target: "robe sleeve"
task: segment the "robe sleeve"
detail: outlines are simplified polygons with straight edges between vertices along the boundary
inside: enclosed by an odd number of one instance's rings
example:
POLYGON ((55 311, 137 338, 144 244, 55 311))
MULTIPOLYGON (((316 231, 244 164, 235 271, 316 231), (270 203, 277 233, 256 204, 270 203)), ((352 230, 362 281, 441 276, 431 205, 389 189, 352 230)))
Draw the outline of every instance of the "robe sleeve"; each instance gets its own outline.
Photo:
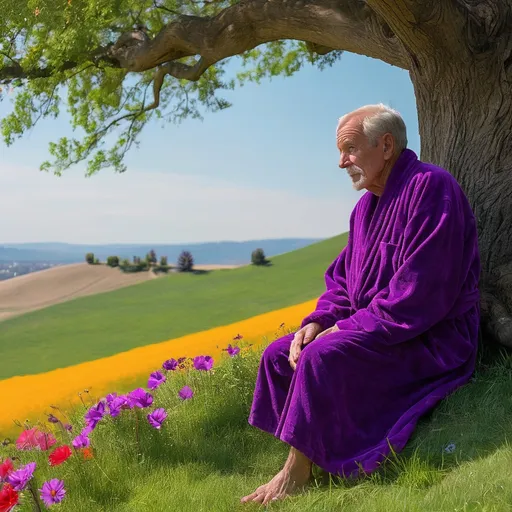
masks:
POLYGON ((478 302, 478 292, 476 283, 468 297, 463 294, 464 283, 468 278, 477 283, 479 279, 474 274, 476 260, 479 264, 475 220, 463 194, 449 178, 431 178, 429 184, 419 188, 411 201, 416 204, 404 230, 403 243, 399 260, 399 267, 386 286, 376 294, 367 307, 357 311, 350 317, 335 323, 340 330, 353 330, 372 334, 371 340, 376 339, 387 344, 396 344, 407 341, 425 332, 452 313, 465 301, 471 306, 478 302))
POLYGON ((348 296, 346 278, 346 257, 347 247, 345 247, 340 254, 329 267, 325 274, 325 280, 326 290, 319 298, 315 311, 305 318, 301 324, 301 328, 310 323, 315 322, 320 324, 324 330, 333 326, 339 319, 348 318, 351 312, 351 304, 348 296))

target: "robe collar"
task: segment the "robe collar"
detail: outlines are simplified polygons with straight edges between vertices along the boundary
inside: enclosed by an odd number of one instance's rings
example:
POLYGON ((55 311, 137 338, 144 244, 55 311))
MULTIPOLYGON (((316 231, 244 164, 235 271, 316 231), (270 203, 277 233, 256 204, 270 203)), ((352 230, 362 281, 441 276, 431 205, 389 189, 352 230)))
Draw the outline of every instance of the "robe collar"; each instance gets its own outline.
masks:
POLYGON ((382 198, 395 190, 400 188, 401 184, 405 181, 413 168, 413 164, 418 160, 418 158, 415 152, 406 148, 402 152, 395 163, 386 182, 383 193, 381 197, 382 198))

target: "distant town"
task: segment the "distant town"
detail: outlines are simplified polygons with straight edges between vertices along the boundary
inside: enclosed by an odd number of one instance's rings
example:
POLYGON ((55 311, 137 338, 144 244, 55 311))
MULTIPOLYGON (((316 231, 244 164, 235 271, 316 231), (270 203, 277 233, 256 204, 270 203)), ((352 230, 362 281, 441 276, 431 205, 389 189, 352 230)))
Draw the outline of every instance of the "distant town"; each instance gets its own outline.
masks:
POLYGON ((29 262, 25 261, 21 262, 0 262, 0 281, 1 281, 42 270, 56 266, 59 263, 45 262, 38 261, 36 262, 29 262))

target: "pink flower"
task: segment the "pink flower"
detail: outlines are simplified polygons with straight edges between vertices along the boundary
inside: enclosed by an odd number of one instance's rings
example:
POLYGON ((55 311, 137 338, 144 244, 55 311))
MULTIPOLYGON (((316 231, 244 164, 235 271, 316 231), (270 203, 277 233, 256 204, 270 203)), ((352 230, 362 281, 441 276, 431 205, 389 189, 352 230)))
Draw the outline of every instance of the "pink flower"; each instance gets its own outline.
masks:
POLYGON ((18 450, 29 450, 33 449, 38 450, 45 451, 49 449, 58 442, 52 434, 42 432, 35 427, 29 430, 25 430, 21 433, 16 442, 16 446, 18 450))
POLYGON ((178 393, 179 397, 183 400, 187 400, 192 398, 194 394, 192 390, 189 386, 184 386, 178 393))

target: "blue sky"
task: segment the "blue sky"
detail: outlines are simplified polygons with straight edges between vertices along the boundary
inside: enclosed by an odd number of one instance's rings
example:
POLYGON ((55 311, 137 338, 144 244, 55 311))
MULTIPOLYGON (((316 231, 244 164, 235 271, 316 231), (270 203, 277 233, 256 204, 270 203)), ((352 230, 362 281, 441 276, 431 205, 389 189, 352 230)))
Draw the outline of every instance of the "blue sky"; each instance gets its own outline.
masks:
MULTIPOLYGON (((335 129, 338 117, 362 104, 384 102, 402 113, 408 128, 409 147, 419 153, 419 140, 414 91, 407 72, 372 59, 345 53, 336 65, 323 71, 308 66, 291 78, 276 78, 261 85, 250 84, 224 95, 235 105, 220 113, 206 115, 204 121, 189 120, 180 125, 155 123, 144 128, 139 149, 132 150, 127 159, 128 171, 121 175, 106 170, 90 178, 84 178, 84 166, 80 165, 60 177, 38 172, 38 165, 46 159, 48 142, 70 132, 69 120, 45 121, 9 148, 0 144, 0 195, 0 243, 55 241, 74 243, 172 243, 290 237, 328 237, 347 230, 349 214, 361 194, 354 191, 345 173, 337 167, 338 157, 335 141, 335 129)), ((0 105, 0 117, 10 110, 8 96, 0 105)))

